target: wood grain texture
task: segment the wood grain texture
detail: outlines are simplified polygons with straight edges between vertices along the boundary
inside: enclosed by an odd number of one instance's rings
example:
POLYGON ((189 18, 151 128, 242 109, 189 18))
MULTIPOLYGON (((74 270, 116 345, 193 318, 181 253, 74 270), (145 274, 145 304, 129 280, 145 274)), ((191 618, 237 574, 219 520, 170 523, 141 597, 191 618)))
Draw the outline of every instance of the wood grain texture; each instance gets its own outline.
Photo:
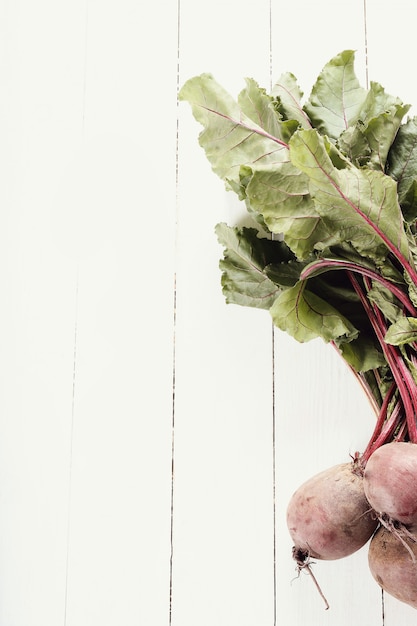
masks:
POLYGON ((331 347, 316 341, 302 346, 272 327, 268 313, 224 304, 218 262, 222 252, 214 233, 216 222, 238 223, 246 217, 242 206, 214 175, 197 140, 199 129, 186 104, 177 102, 177 90, 190 76, 209 71, 235 97, 250 76, 267 89, 283 71, 293 71, 306 95, 325 62, 345 48, 354 49, 359 80, 376 80, 409 103, 417 103, 417 87, 409 72, 415 57, 413 27, 416 8, 405 0, 397 0, 394 10, 402 25, 394 30, 392 2, 352 0, 347 8, 330 0, 260 1, 252 6, 237 0, 182 0, 145 4, 130 0, 22 0, 0 5, 0 160, 2 171, 0 226, 0 274, 2 287, 0 374, 0 626, 221 626, 334 625, 407 626, 415 621, 414 611, 381 593, 368 571, 366 549, 339 562, 317 563, 313 568, 331 606, 327 612, 308 575, 296 576, 285 519, 286 504, 296 487, 313 474, 363 449, 376 418, 356 381, 331 347))

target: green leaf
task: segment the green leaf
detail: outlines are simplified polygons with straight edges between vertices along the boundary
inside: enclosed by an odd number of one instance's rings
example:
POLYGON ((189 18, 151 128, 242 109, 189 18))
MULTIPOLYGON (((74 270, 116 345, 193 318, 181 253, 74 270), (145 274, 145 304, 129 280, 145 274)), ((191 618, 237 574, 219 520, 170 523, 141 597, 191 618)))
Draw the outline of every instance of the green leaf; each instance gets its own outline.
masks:
POLYGON ((250 119, 257 123, 263 129, 273 136, 285 141, 287 140, 287 134, 282 123, 282 117, 275 108, 273 98, 266 93, 265 89, 259 87, 258 83, 249 77, 246 81, 246 88, 241 91, 238 97, 238 104, 242 112, 250 119))
POLYGON ((391 291, 379 283, 375 281, 372 284, 372 288, 368 291, 367 296, 380 310, 391 323, 395 323, 403 314, 403 308, 397 298, 393 295, 391 291))
POLYGON ((308 115, 314 127, 322 133, 333 139, 337 139, 343 131, 357 122, 367 93, 365 89, 361 87, 354 71, 354 64, 355 52, 350 50, 345 50, 329 61, 323 69, 314 85, 309 99, 305 104, 304 109, 308 115))
POLYGON ((294 286, 300 279, 300 274, 305 266, 305 263, 299 261, 291 260, 287 262, 273 263, 268 266, 266 266, 264 270, 267 276, 277 285, 284 289, 294 286))
POLYGON ((338 147, 349 159, 355 166, 360 167, 367 165, 369 163, 371 156, 371 149, 366 134, 366 130, 362 120, 359 120, 355 125, 348 128, 341 134, 337 142, 338 147))
POLYGON ((350 242, 359 253, 363 256, 382 261, 386 258, 389 250, 402 260, 409 258, 408 240, 403 225, 401 210, 398 202, 395 183, 392 178, 374 170, 358 169, 352 166, 340 170, 335 167, 329 157, 324 139, 314 130, 301 130, 296 132, 290 142, 290 155, 292 163, 310 178, 310 193, 315 200, 317 213, 321 216, 329 231, 337 237, 340 243, 350 242))
POLYGON ((254 228, 245 228, 230 227, 223 223, 216 226, 216 232, 219 242, 224 248, 223 258, 219 264, 222 271, 221 283, 226 302, 247 306, 265 309, 269 309, 275 300, 279 292, 279 288, 268 276, 264 269, 279 256, 286 262, 290 256, 285 244, 264 239, 258 237, 258 231, 254 228))
POLYGON ((387 94, 382 86, 376 82, 372 82, 363 105, 359 118, 355 126, 349 127, 341 136, 338 141, 339 148, 347 154, 354 164, 384 171, 388 154, 396 136, 403 117, 410 107, 409 105, 404 105, 400 99, 387 94))
POLYGON ((405 219, 410 222, 416 219, 417 215, 417 118, 415 117, 410 119, 403 125, 399 129, 396 137, 388 156, 388 162, 387 173, 397 181, 398 195, 399 201, 403 211, 405 219))
POLYGON ((417 318, 403 317, 389 327, 385 336, 385 342, 392 345, 400 346, 417 341, 417 318))
MULTIPOLYGON (((205 127, 199 136, 199 143, 203 147, 215 173, 224 180, 239 184, 239 173, 241 165, 249 165, 254 168, 263 166, 269 163, 277 163, 288 160, 288 145, 278 137, 272 135, 259 124, 264 123, 268 128, 271 123, 271 117, 263 115, 265 106, 263 93, 259 94, 259 99, 257 103, 251 110, 251 115, 256 115, 256 122, 244 113, 238 104, 215 80, 211 74, 203 74, 188 80, 180 90, 179 99, 189 102, 195 119, 205 127)), ((246 109, 247 105, 245 97, 241 96, 246 109)), ((250 89, 254 88, 251 82, 250 89)))
POLYGON ((410 183, 408 187, 403 189, 403 192, 399 198, 401 207, 405 220, 411 224, 415 225, 414 224, 417 218, 417 178, 409 182, 410 183))
POLYGON ((337 340, 349 341, 357 337, 358 332, 348 320, 324 300, 313 293, 306 288, 306 281, 299 281, 295 286, 282 292, 275 301, 270 310, 274 324, 280 329, 285 331, 298 341, 302 343, 320 337, 326 342, 337 340))
POLYGON ((391 107, 369 122, 365 132, 371 151, 370 158, 367 166, 384 171, 388 153, 394 140, 403 117, 408 108, 399 104, 391 107))
POLYGON ((346 362, 358 372, 366 372, 377 369, 382 366, 386 366, 386 361, 384 356, 371 338, 365 336, 361 333, 358 338, 348 343, 342 343, 339 348, 342 356, 346 362))
POLYGON ((276 99, 278 110, 286 120, 296 120, 302 128, 311 128, 311 124, 308 117, 303 109, 300 101, 303 94, 298 85, 295 76, 291 73, 287 72, 282 74, 272 89, 271 95, 276 99))
POLYGON ((269 230, 273 233, 283 233, 286 242, 299 259, 306 259, 314 248, 317 242, 325 240, 330 236, 320 216, 316 211, 314 202, 309 193, 309 178, 290 163, 283 163, 278 166, 257 170, 253 172, 246 189, 246 193, 252 208, 261 214, 269 230))

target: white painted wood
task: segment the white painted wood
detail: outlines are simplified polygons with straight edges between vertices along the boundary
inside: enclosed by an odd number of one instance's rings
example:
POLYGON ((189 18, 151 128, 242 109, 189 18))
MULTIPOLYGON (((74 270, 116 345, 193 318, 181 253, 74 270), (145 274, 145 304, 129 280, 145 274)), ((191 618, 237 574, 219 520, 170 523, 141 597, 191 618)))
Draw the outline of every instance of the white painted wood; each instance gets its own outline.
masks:
POLYGON ((2 3, 0 25, 1 142, 0 155, 2 175, 1 196, 1 252, 2 318, 0 370, 1 389, 0 486, 1 510, 0 623, 13 626, 62 623, 64 605, 67 540, 68 490, 75 312, 76 268, 61 251, 56 238, 51 235, 51 220, 55 206, 54 195, 55 183, 65 169, 68 157, 78 146, 81 136, 83 56, 77 44, 83 41, 84 27, 82 5, 76 1, 67 5, 44 1, 37 3, 2 3))
POLYGON ((160 8, 131 1, 22 2, 1 4, 2 77, 1 158, 3 175, 1 244, 3 300, 0 486, 1 508, 0 624, 18 626, 165 623, 169 616, 169 584, 174 258, 176 137, 177 6, 167 4, 162 21, 160 8))
POLYGON ((175 217, 177 20, 175 6, 166 6, 161 20, 161 8, 126 0, 119 2, 88 2, 87 17, 84 144, 80 162, 76 161, 76 177, 81 177, 76 193, 79 282, 77 329, 77 346, 67 598, 67 623, 76 625, 103 624, 165 623, 169 616, 170 493, 171 485, 171 451, 175 217))
POLYGON ((0 220, 0 274, 3 291, 0 363, 0 626, 103 626, 143 624, 150 626, 208 626, 347 625, 406 626, 414 620, 414 610, 382 594, 368 571, 366 548, 342 561, 316 564, 313 568, 332 608, 327 612, 308 575, 297 579, 284 515, 290 495, 306 478, 364 448, 376 419, 359 385, 332 348, 319 341, 301 345, 272 327, 268 313, 224 304, 218 262, 222 252, 213 232, 217 221, 235 223, 245 218, 244 208, 213 174, 196 139, 200 130, 185 103, 176 104, 177 87, 191 76, 208 71, 235 97, 250 76, 266 88, 284 71, 293 71, 306 95, 324 63, 344 48, 356 49, 356 73, 365 85, 367 51, 369 76, 406 101, 417 104, 417 88, 409 73, 415 56, 413 30, 415 9, 405 0, 396 0, 395 11, 402 23, 394 29, 392 2, 354 0, 344 7, 328 0, 261 1, 252 7, 233 0, 208 4, 195 0, 144 5, 133 0, 22 0, 0 3, 0 161, 3 174, 0 220))
MULTIPOLYGON (((214 233, 215 224, 241 215, 235 199, 213 175, 202 150, 198 148, 197 135, 200 129, 191 118, 189 108, 182 104, 180 109, 179 179, 179 221, 177 247, 176 399, 173 602, 172 624, 176 626, 193 624, 225 626, 234 623, 244 626, 273 623, 273 605, 272 428, 272 331, 268 313, 225 306, 221 292, 218 266, 221 250, 214 233)), ((243 88, 245 76, 260 69, 260 80, 269 80, 268 2, 258 2, 256 12, 244 18, 240 1, 213 4, 209 9, 203 3, 184 0, 181 4, 180 25, 180 81, 208 70, 235 95, 243 88)))

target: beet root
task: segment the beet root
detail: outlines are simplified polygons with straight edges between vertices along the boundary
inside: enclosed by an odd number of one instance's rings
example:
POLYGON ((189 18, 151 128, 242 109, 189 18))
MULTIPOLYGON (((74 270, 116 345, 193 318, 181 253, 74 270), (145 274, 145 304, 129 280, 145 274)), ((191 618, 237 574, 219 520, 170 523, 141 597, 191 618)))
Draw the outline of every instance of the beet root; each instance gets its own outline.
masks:
POLYGON ((370 456, 365 468, 363 482, 366 497, 373 508, 380 516, 384 516, 408 526, 417 522, 417 491, 415 487, 417 478, 417 445, 409 442, 391 442, 380 447, 370 456))
POLYGON ((374 535, 369 545, 368 558, 369 568, 374 578, 383 590, 397 599, 417 609, 417 544, 411 539, 403 535, 401 539, 382 525, 374 535))
POLYGON ((378 522, 364 494, 362 477, 353 472, 353 463, 345 463, 330 468, 309 479, 293 494, 287 509, 287 527, 295 545, 294 550, 296 554, 304 554, 318 559, 331 560, 342 558, 355 552, 367 543, 377 528, 378 522))

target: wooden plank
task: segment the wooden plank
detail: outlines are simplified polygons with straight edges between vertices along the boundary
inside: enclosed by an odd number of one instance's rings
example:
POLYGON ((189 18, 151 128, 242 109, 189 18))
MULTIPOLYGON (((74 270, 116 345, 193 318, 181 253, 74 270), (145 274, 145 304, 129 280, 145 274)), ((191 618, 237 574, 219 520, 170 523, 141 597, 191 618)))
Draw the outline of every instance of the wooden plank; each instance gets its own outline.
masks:
POLYGON ((2 137, 0 159, 3 176, 1 191, 1 277, 2 291, 0 427, 1 566, 0 575, 0 622, 7 624, 36 624, 55 625, 63 620, 65 595, 67 519, 68 513, 69 435, 71 423, 76 284, 76 266, 61 247, 54 225, 54 212, 59 201, 57 190, 71 154, 80 147, 82 124, 82 85, 84 25, 83 3, 77 1, 64 5, 42 0, 35 4, 23 1, 17 5, 2 4, 0 24, 1 55, 0 78, 2 89, 0 124, 2 137))
POLYGON ((115 3, 89 3, 86 60, 85 140, 80 163, 75 163, 77 219, 73 245, 78 256, 79 270, 76 373, 67 609, 68 623, 82 624, 144 623, 164 624, 169 619, 169 583, 173 327, 174 287, 173 262, 176 201, 176 139, 177 21, 175 4, 165 3, 163 21, 160 5, 144 5, 128 0, 115 3))
MULTIPOLYGON (((301 575, 298 580, 291 557, 291 543, 285 521, 287 504, 292 494, 302 482, 326 467, 350 460, 349 454, 362 450, 373 427, 374 415, 355 379, 333 350, 319 340, 302 346, 277 330, 275 343, 276 454, 276 470, 277 612, 278 622, 289 619, 292 624, 313 624, 324 622, 343 624, 362 622, 382 624, 382 610, 379 590, 373 586, 367 567, 367 554, 365 549, 345 559, 329 563, 316 563, 314 571, 331 607, 328 612, 324 612, 324 605, 309 576, 301 575)), ((282 13, 278 7, 272 12, 273 42, 273 73, 277 78, 282 71, 290 71, 295 74, 306 98, 319 72, 329 59, 346 48, 356 50, 355 71, 364 87, 366 82, 364 9, 362 0, 350 3, 348 11, 340 15, 333 2, 323 0, 313 3, 296 0, 292 6, 292 13, 299 16, 295 30, 283 28, 282 13), (296 35, 298 43, 296 47, 290 43, 296 35)))
POLYGON ((416 55, 416 51, 413 41, 413 26, 417 8, 405 0, 400 0, 395 6, 395 11, 401 22, 401 28, 394 29, 390 15, 392 7, 387 0, 380 2, 373 0, 366 0, 369 78, 381 84, 389 94, 398 97, 404 102, 413 105, 409 115, 416 116, 417 106, 417 87, 415 81, 409 78, 408 72, 410 67, 414 65, 416 55))
MULTIPOLYGON (((234 623, 244 626, 272 623, 273 617, 273 583, 272 454, 271 439, 272 417, 272 360, 271 323, 267 313, 226 306, 221 291, 218 264, 222 252, 214 233, 215 224, 220 221, 232 222, 243 214, 232 193, 224 191, 223 182, 215 178, 196 139, 201 129, 193 120, 187 104, 180 105, 179 218, 177 253, 176 405, 173 598, 172 625, 195 624, 224 626, 234 623)), ((260 2, 249 17, 236 0, 208 8, 202 2, 181 1, 180 26, 180 83, 195 75, 208 71, 235 97, 244 86, 244 77, 253 75, 269 86, 269 2, 260 2)))

